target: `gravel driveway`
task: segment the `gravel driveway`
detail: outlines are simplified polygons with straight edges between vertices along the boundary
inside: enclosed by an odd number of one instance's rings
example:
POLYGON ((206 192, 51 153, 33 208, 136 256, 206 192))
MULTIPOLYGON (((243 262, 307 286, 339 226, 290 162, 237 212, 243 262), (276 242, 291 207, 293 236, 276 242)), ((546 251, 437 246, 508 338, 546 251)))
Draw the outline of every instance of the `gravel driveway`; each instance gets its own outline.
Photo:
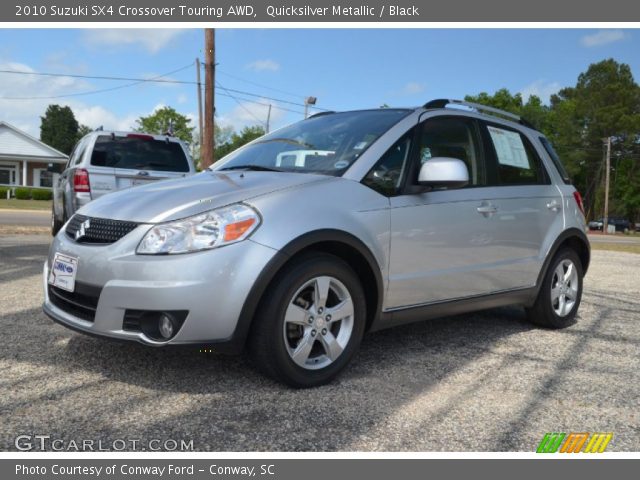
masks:
POLYGON ((0 329, 0 450, 14 450, 14 438, 20 434, 45 434, 68 440, 162 439, 193 440, 194 450, 248 451, 281 450, 308 451, 340 450, 441 451, 534 451, 545 432, 615 432, 608 451, 640 451, 640 255, 594 251, 578 324, 561 332, 532 328, 519 308, 505 308, 411 325, 367 335, 354 362, 334 384, 313 390, 294 391, 259 376, 244 357, 227 357, 193 351, 166 351, 103 341, 80 335, 52 323, 41 311, 42 289, 40 274, 49 236, 0 238, 0 329))

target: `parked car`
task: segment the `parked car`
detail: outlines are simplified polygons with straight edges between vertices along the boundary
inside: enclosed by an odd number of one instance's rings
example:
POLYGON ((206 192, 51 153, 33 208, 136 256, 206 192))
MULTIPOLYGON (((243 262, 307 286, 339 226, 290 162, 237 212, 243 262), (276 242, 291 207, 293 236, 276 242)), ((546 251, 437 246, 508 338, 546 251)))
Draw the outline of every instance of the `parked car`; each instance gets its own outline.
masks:
MULTIPOLYGON (((119 132, 95 131, 86 135, 76 144, 67 163, 53 187, 52 232, 54 236, 67 221, 78 209, 103 195, 126 188, 160 180, 184 177, 195 173, 195 168, 187 147, 179 138, 166 135, 152 135, 135 132, 119 132)), ((50 166, 50 171, 54 170, 55 166, 50 166)))
MULTIPOLYGON (((619 217, 609 217, 608 224, 611 225, 615 225, 615 232, 625 232, 630 230, 632 226, 631 222, 629 220, 619 217)), ((596 231, 602 231, 604 224, 604 219, 600 217, 600 219, 589 222, 588 225, 589 230, 596 231)))
POLYGON ((439 99, 414 110, 393 108, 320 114, 262 137, 231 153, 210 169, 192 177, 120 191, 82 207, 54 239, 44 269, 45 313, 57 322, 79 332, 155 346, 205 346, 219 352, 238 353, 247 347, 258 368, 272 377, 295 387, 310 387, 329 382, 350 362, 365 332, 419 320, 506 305, 523 305, 531 322, 550 328, 563 328, 575 322, 590 256, 581 198, 544 135, 510 113, 466 103, 467 110, 449 107, 463 102, 439 99), (331 152, 308 162, 275 166, 284 152, 305 150, 331 152))

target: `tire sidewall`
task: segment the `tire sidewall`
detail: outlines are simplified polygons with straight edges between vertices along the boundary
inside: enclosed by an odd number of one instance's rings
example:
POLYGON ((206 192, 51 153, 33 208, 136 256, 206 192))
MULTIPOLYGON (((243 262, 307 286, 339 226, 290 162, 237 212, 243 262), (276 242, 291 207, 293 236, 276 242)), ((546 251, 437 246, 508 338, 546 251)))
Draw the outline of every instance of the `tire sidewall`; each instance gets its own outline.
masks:
POLYGON ((581 262, 575 251, 568 249, 564 249, 557 253, 550 265, 543 285, 542 299, 545 315, 546 313, 550 326, 557 328, 564 328, 576 323, 576 316, 580 306, 583 289, 583 270, 581 262), (563 317, 556 314, 552 306, 551 297, 551 286, 555 270, 562 261, 567 259, 571 260, 578 272, 578 291, 575 303, 570 313, 563 317))

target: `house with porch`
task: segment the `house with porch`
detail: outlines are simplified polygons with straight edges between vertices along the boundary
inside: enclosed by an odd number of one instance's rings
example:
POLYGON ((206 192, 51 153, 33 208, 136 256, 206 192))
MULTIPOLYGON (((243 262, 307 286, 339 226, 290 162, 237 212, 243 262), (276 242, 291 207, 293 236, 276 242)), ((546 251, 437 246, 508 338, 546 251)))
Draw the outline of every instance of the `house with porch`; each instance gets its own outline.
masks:
POLYGON ((0 120, 0 186, 22 186, 51 188, 58 174, 47 172, 48 164, 53 163, 64 165, 68 160, 68 156, 61 152, 47 145, 23 131, 4 121, 0 120))

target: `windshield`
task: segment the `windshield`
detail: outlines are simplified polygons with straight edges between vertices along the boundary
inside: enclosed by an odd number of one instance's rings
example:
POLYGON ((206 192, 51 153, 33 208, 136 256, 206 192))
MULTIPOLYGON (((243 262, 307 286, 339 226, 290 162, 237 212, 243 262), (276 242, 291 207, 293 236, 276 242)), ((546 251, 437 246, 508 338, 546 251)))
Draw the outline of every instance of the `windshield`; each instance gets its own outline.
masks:
POLYGON ((222 165, 214 168, 222 170, 247 168, 306 173, 316 173, 339 176, 356 161, 363 152, 385 132, 408 114, 411 110, 399 109, 379 109, 373 110, 322 114, 299 122, 262 137, 255 142, 226 156, 222 165))

